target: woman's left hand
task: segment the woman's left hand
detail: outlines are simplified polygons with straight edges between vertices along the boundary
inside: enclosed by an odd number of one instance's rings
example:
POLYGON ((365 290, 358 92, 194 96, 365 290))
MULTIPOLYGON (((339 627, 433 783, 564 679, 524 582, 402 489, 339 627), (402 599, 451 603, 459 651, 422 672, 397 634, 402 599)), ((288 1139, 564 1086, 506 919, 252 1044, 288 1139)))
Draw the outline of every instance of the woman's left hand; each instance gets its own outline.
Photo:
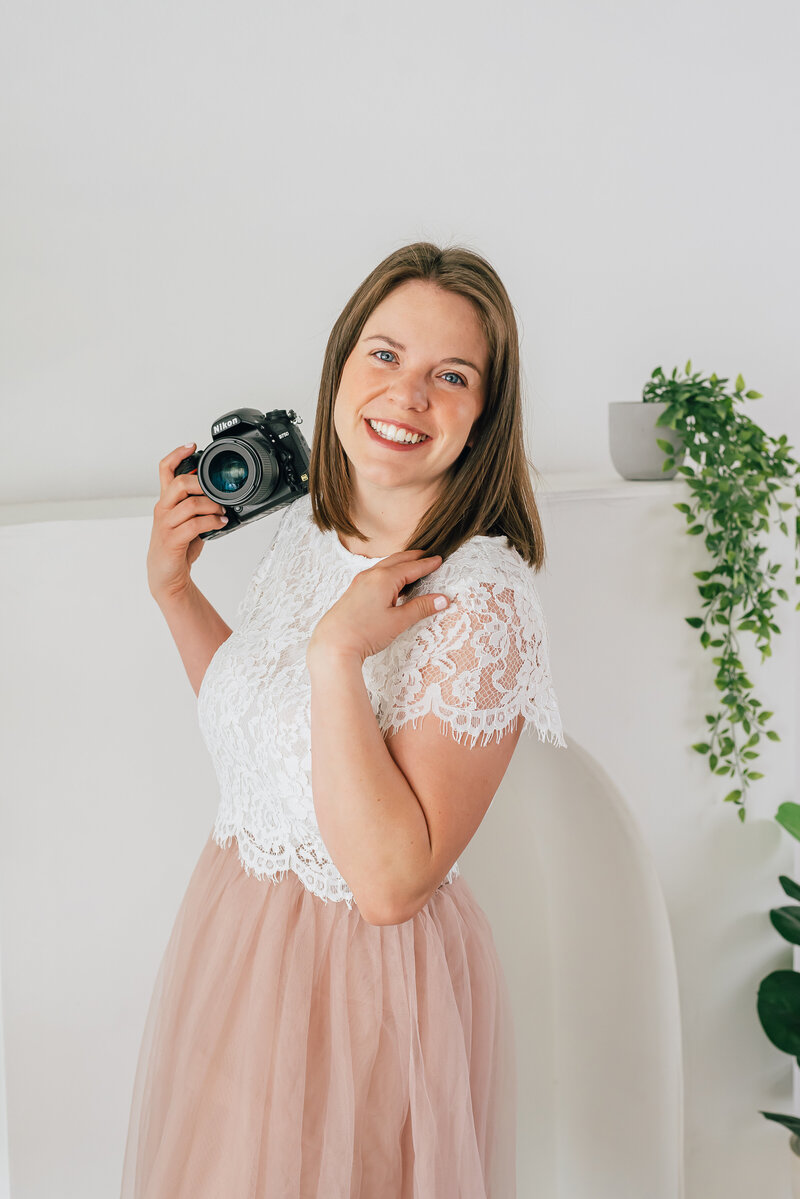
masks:
POLYGON ((398 595, 405 585, 435 570, 441 563, 440 555, 422 557, 422 550, 409 550, 396 553, 356 575, 342 596, 316 624, 306 652, 306 662, 318 649, 357 658, 360 662, 388 646, 399 634, 419 620, 447 607, 450 602, 448 597, 427 594, 406 600, 397 607, 398 595), (437 609, 435 601, 442 597, 446 602, 437 609))

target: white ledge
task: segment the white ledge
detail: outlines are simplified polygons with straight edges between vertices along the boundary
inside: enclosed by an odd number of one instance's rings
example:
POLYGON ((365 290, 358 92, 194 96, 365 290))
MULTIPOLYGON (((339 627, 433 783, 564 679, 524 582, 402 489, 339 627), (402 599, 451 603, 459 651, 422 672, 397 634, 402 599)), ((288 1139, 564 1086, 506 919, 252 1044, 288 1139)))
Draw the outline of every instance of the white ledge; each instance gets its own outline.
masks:
MULTIPOLYGON (((155 493, 151 496, 53 500, 0 505, 0 525, 7 525, 66 520, 83 520, 151 516, 157 497, 155 493)), ((669 493, 680 488, 684 481, 684 475, 667 480, 628 481, 613 473, 595 472, 557 472, 534 477, 536 500, 582 499, 590 496, 605 499, 630 499, 669 493)))

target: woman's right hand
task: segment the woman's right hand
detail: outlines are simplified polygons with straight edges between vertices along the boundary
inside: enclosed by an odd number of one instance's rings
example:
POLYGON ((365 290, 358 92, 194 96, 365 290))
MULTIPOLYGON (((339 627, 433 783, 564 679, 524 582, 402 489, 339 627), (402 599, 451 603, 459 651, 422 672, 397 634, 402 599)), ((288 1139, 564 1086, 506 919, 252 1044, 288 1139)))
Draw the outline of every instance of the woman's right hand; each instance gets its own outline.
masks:
POLYGON ((176 448, 159 462, 160 495, 154 507, 154 518, 147 558, 147 571, 149 588, 154 598, 171 597, 184 591, 191 582, 190 569, 202 550, 205 541, 198 535, 205 531, 224 527, 224 506, 211 499, 202 491, 196 473, 173 474, 179 463, 194 451, 194 443, 176 448))

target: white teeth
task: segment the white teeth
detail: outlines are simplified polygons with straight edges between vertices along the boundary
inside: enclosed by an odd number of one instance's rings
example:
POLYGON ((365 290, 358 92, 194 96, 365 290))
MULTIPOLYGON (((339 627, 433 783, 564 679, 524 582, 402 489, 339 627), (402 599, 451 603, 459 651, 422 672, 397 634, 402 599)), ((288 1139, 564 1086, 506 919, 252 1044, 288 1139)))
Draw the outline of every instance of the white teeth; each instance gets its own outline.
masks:
POLYGON ((408 443, 415 444, 428 439, 426 436, 411 433, 406 430, 400 429, 393 425, 369 420, 368 422, 373 429, 386 439, 401 443, 408 443))

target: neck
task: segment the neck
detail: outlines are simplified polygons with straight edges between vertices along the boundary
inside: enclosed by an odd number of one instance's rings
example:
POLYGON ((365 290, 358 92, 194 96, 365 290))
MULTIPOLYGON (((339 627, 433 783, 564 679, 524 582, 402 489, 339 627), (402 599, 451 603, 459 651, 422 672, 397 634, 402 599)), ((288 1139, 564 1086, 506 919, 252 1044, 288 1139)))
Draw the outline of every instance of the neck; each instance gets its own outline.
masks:
POLYGON ((411 535, 433 503, 439 491, 439 483, 420 489, 373 487, 358 480, 354 488, 351 510, 352 520, 366 537, 367 541, 360 541, 356 538, 348 538, 347 548, 355 552, 377 557, 400 551, 405 547, 411 535))

